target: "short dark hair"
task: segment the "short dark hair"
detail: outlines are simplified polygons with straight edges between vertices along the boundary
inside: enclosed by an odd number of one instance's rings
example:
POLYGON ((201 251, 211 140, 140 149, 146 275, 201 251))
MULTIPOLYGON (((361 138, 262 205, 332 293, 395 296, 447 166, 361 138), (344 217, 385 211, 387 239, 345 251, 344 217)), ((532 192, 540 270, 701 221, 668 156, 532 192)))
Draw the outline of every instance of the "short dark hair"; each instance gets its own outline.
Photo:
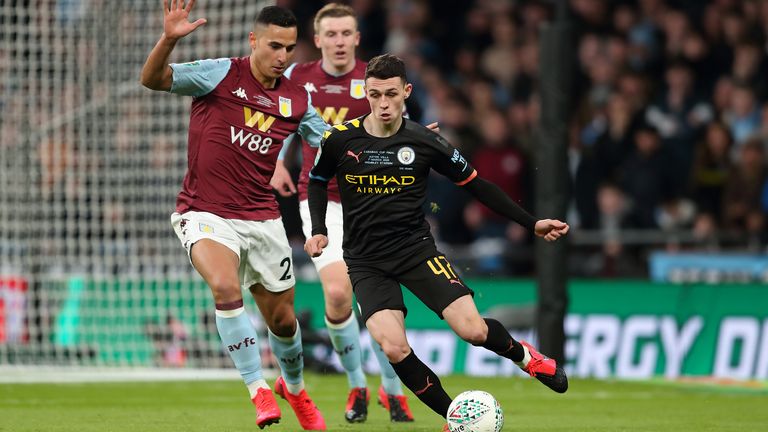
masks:
POLYGON ((261 10, 256 19, 256 23, 257 25, 261 24, 266 26, 272 24, 283 28, 297 27, 297 20, 294 14, 290 10, 276 6, 267 6, 261 10))
POLYGON ((406 70, 405 64, 402 59, 392 54, 387 53, 375 57, 370 60, 366 68, 364 79, 371 77, 379 79, 387 79, 395 77, 400 77, 404 83, 407 81, 406 70))

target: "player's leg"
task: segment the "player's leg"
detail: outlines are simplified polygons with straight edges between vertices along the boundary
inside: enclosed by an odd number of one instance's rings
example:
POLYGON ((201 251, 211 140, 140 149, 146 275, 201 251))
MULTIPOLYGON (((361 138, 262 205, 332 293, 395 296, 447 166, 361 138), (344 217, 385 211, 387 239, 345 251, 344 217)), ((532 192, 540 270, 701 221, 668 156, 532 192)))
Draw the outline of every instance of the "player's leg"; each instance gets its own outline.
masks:
POLYGON ((391 422, 410 422, 415 420, 408 404, 407 397, 403 392, 401 382, 394 369, 387 359, 386 355, 380 345, 371 337, 371 347, 375 355, 380 366, 381 381, 382 383, 379 388, 377 398, 380 405, 389 411, 391 422))
POLYGON ((425 364, 418 358, 409 345, 406 337, 403 310, 384 309, 374 313, 366 320, 366 325, 371 335, 382 348, 397 374, 405 385, 424 403, 444 419, 446 415, 452 399, 445 391, 437 375, 425 364))
POLYGON ((261 364, 258 336, 244 308, 239 275, 239 249, 237 235, 227 221, 212 214, 197 212, 188 212, 183 215, 173 214, 172 223, 176 232, 189 254, 191 263, 208 285, 214 298, 216 326, 225 349, 240 373, 249 391, 250 397, 257 409, 257 424, 261 427, 278 422, 281 416, 279 408, 269 387, 263 378, 261 364))
POLYGON ((246 255, 247 265, 244 273, 244 280, 255 300, 268 328, 269 343, 281 369, 281 375, 275 384, 275 391, 289 402, 303 428, 309 430, 325 430, 326 425, 322 415, 304 389, 303 370, 304 363, 300 329, 294 312, 294 282, 291 252, 281 218, 254 223, 243 222, 244 226, 240 228, 250 239, 251 247, 246 255))
POLYGON ((567 378, 562 368, 558 367, 555 361, 544 356, 534 349, 531 345, 524 341, 517 342, 508 332, 500 322, 494 319, 481 317, 471 296, 465 295, 455 300, 442 310, 442 314, 445 320, 458 336, 475 346, 481 346, 515 362, 519 367, 558 393, 564 393, 568 386, 567 378))
POLYGON ((325 309, 325 322, 332 345, 339 358, 347 376, 349 388, 349 392, 345 409, 345 419, 349 422, 364 422, 367 418, 367 409, 370 396, 367 387, 366 379, 362 366, 362 352, 360 344, 360 334, 358 322, 352 308, 352 289, 347 272, 346 264, 342 261, 337 261, 324 264, 321 268, 316 261, 324 295, 325 309))
MULTIPOLYGON (((362 355, 359 326, 352 308, 352 287, 343 258, 342 244, 343 238, 343 217, 340 203, 328 202, 327 221, 329 244, 320 257, 311 258, 319 274, 324 296, 325 314, 325 322, 332 345, 339 358, 348 380, 349 390, 345 411, 345 419, 349 422, 362 422, 366 420, 368 403, 370 397, 362 364, 362 355)), ((303 232, 307 238, 311 235, 311 222, 307 200, 301 200, 300 205, 303 232)))

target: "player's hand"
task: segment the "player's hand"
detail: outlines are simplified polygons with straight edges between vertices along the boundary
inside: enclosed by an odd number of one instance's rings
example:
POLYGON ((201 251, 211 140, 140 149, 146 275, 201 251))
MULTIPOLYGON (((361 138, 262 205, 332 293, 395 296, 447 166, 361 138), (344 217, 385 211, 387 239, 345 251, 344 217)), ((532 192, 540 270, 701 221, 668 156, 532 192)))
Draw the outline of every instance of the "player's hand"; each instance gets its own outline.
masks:
POLYGON ((314 258, 319 256, 322 254, 322 250, 328 245, 328 239, 326 235, 318 234, 313 236, 306 240, 305 244, 304 249, 310 256, 314 258))
POLYGON ((434 122, 427 125, 425 127, 436 133, 439 133, 440 131, 439 125, 438 122, 434 122))
POLYGON ((536 236, 542 237, 547 241, 554 241, 563 236, 569 231, 569 226, 568 224, 555 219, 543 219, 536 222, 534 229, 536 236))
POLYGON ((183 37, 194 31, 198 27, 205 24, 207 20, 203 18, 199 19, 194 22, 189 22, 189 15, 195 3, 195 0, 189 0, 186 5, 184 0, 163 0, 164 12, 164 33, 166 38, 175 40, 183 37))
POLYGON ((278 194, 284 197, 288 197, 294 195, 296 192, 296 188, 292 179, 290 173, 281 160, 278 160, 272 177, 269 184, 276 190, 278 194))

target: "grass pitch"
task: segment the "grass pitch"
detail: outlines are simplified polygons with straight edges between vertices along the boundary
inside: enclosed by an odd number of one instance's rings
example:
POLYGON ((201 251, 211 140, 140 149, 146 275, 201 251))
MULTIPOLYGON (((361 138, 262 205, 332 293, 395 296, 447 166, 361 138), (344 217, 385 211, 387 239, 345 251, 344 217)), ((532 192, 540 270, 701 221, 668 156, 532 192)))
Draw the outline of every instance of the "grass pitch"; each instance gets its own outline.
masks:
MULTIPOLYGON (((505 413, 505 431, 698 431, 764 431, 768 423, 768 385, 745 386, 687 383, 572 380, 569 391, 564 395, 555 394, 534 380, 525 378, 477 378, 451 375, 442 380, 449 393, 454 395, 464 390, 475 389, 488 391, 498 399, 505 413)), ((231 381, 201 382, 181 382, 74 384, 0 384, 0 432, 57 431, 97 432, 249 431, 259 430, 254 423, 254 411, 241 382, 231 381)), ((372 400, 367 423, 348 425, 342 417, 347 390, 346 379, 343 375, 313 375, 306 376, 308 390, 325 416, 329 431, 440 431, 444 422, 408 392, 416 423, 394 424, 389 422, 387 413, 372 400)), ((282 423, 266 428, 266 432, 301 430, 289 406, 279 399, 283 415, 282 423)), ((377 377, 369 377, 369 384, 374 391, 378 383, 377 377)))

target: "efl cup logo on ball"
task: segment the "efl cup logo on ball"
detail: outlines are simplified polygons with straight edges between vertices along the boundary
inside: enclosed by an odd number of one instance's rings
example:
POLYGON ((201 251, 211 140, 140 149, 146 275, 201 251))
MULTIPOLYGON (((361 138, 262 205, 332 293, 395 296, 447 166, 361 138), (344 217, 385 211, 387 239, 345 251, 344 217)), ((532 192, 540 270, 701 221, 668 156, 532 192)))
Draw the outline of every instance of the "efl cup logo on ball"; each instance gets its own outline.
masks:
POLYGON ((466 391, 457 396, 452 402, 448 410, 447 419, 450 432, 498 432, 502 430, 504 419, 502 409, 494 397, 490 394, 483 391, 474 390, 472 391, 466 391))

